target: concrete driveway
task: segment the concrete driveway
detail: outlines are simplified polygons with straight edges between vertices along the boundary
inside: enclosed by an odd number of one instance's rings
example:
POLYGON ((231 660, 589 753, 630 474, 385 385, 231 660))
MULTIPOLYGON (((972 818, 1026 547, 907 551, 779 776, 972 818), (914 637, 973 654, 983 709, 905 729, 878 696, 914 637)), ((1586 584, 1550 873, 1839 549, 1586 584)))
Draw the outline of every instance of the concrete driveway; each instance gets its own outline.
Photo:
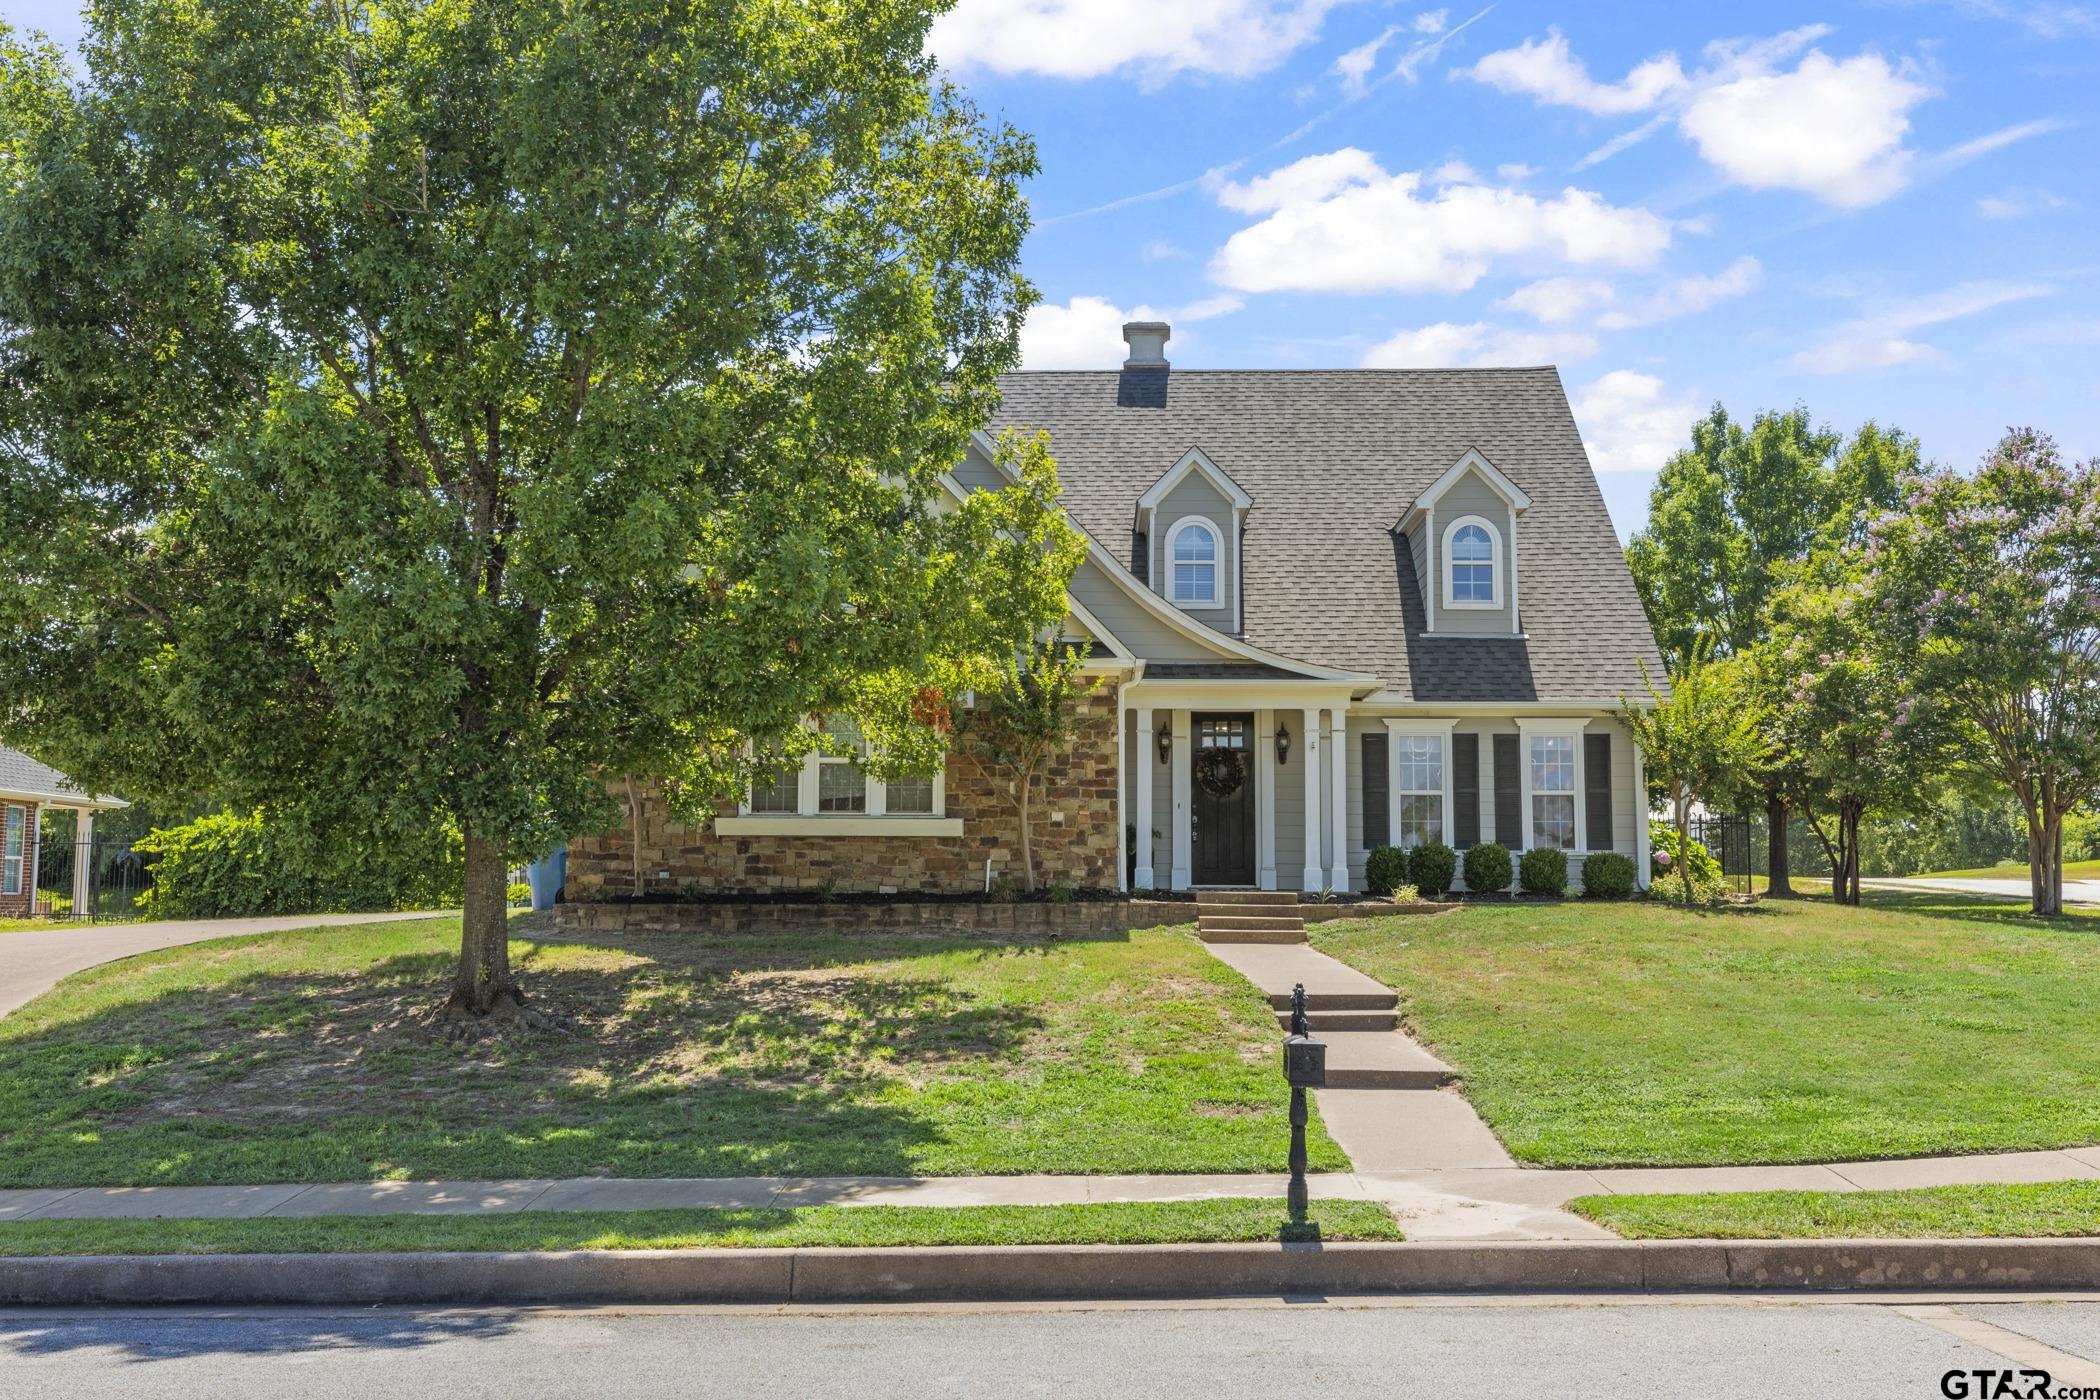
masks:
POLYGON ((0 932, 0 1016, 5 1016, 69 975, 100 964, 170 947, 213 939, 302 928, 346 925, 433 917, 430 911, 356 914, 318 914, 154 922, 119 925, 56 924, 48 931, 0 932))
MULTIPOLYGON (((1866 878, 1861 883, 1867 888, 1897 891, 1954 893, 1980 897, 2030 899, 2031 890, 2028 880, 2021 876, 2012 878, 1974 877, 1941 879, 1923 878, 1866 878)), ((2064 898, 2066 905, 2100 905, 2100 880, 2086 879, 2064 881, 2064 898)))

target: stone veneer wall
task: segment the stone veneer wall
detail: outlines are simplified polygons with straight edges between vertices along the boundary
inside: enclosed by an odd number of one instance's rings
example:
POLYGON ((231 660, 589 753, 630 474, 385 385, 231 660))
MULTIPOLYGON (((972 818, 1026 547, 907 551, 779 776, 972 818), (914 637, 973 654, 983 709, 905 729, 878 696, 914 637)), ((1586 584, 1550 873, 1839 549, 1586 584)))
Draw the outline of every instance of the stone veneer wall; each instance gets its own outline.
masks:
MULTIPOLYGON (((995 871, 1021 881, 1018 816, 1005 792, 1006 782, 969 753, 951 753, 946 774, 946 815, 964 822, 960 837, 776 836, 715 835, 712 820, 697 829, 676 823, 652 791, 642 798, 642 866, 646 891, 677 890, 689 884, 707 892, 774 892, 831 888, 840 893, 981 891, 988 857, 995 871)), ((1116 688, 1112 681, 1076 704, 1074 738, 1041 779, 1032 824, 1038 879, 1083 888, 1114 888, 1118 882, 1116 688)), ((620 830, 571 840, 566 889, 568 902, 595 900, 601 892, 626 893, 631 886, 632 850, 624 822, 620 830)))
POLYGON ((860 934, 894 932, 1091 936, 1124 932, 1132 926, 1131 903, 1121 899, 1076 901, 1062 904, 900 900, 872 903, 634 903, 614 902, 562 903, 555 908, 558 928, 597 932, 745 933, 818 931, 860 934))

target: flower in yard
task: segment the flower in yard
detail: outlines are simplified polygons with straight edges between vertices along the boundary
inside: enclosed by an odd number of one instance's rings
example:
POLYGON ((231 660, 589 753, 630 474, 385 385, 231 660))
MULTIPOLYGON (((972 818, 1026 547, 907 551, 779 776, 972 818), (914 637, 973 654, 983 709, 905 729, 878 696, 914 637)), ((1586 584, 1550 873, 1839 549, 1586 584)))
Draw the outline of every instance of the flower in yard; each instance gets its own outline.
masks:
POLYGON ((1668 870, 1672 863, 1672 858, 1669 850, 1658 848, 1652 852, 1653 863, 1659 869, 1668 870))

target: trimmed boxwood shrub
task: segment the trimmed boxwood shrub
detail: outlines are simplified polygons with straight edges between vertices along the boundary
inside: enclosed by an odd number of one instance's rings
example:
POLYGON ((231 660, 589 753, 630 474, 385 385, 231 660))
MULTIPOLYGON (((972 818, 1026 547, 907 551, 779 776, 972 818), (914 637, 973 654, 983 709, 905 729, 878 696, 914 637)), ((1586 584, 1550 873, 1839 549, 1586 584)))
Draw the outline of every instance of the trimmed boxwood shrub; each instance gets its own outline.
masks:
POLYGON ((1479 893, 1507 892, 1514 878, 1514 868, 1508 848, 1498 843, 1488 842, 1471 846, 1465 853, 1463 864, 1464 879, 1469 891, 1479 893))
POLYGON ((1457 857, 1452 848, 1440 842, 1427 842, 1410 849, 1407 854, 1408 881, 1417 887, 1422 898, 1433 900, 1442 898, 1449 889, 1457 868, 1457 857))
POLYGON ((1366 860, 1365 879, 1368 890, 1375 895, 1390 896, 1402 885, 1407 883, 1408 861, 1406 852, 1390 845, 1380 845, 1371 850, 1366 860))
POLYGON ((1620 852, 1595 852, 1586 857, 1582 865, 1583 893, 1585 897, 1603 899, 1625 899, 1634 892, 1636 871, 1633 858, 1620 852))
POLYGON ((1556 848, 1538 847, 1525 851, 1519 865, 1519 881, 1522 891, 1532 894, 1564 896, 1568 882, 1568 865, 1566 853, 1556 848))

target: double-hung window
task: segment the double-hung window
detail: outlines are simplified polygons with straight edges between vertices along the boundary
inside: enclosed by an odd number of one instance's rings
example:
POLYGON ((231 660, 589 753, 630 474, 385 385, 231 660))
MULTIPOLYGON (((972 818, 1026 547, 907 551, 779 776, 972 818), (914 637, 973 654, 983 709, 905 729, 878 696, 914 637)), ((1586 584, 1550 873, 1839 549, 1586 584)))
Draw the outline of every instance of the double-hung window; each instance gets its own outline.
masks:
POLYGON ((1219 604, 1220 539, 1216 529, 1204 519, 1188 519, 1175 526, 1169 537, 1170 601, 1186 606, 1215 606, 1219 604))
POLYGON ((1577 737, 1572 734, 1529 734, 1528 749, 1530 800, 1530 845, 1572 851, 1577 845, 1576 809, 1577 797, 1577 737))
POLYGON ((833 716, 821 722, 821 732, 828 738, 827 750, 759 773, 752 782, 738 818, 811 818, 810 831, 819 830, 818 821, 844 818, 941 817, 944 811, 944 774, 906 775, 886 782, 870 775, 863 766, 869 748, 857 724, 848 716, 833 716))
POLYGON ((1501 607, 1501 539, 1497 527, 1479 516, 1466 516, 1452 522, 1443 533, 1444 579, 1444 607, 1460 609, 1488 609, 1501 607))
POLYGON ((1445 737, 1440 734, 1396 734, 1391 741, 1397 745, 1399 842, 1403 848, 1445 841, 1444 794, 1445 737))
POLYGON ((28 809, 18 805, 9 805, 5 808, 4 846, 0 846, 0 893, 19 896, 25 888, 24 868, 25 862, 28 809))
POLYGON ((817 767, 817 809, 819 813, 865 813, 868 809, 869 780, 859 764, 863 743, 859 727, 848 717, 834 716, 825 720, 822 727, 824 734, 845 750, 845 754, 821 753, 814 756, 817 767))

